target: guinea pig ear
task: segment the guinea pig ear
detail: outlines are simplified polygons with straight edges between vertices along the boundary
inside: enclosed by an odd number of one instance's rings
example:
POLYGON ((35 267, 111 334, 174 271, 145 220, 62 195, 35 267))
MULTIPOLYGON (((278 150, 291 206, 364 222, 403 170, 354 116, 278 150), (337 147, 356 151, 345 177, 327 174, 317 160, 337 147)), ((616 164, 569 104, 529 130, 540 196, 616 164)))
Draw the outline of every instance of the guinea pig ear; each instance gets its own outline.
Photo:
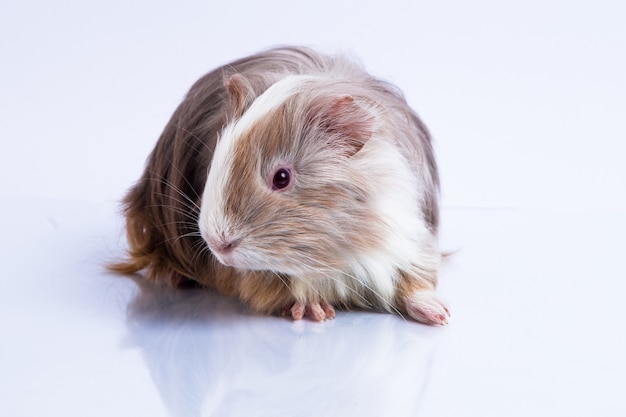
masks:
POLYGON ((254 100, 255 94, 252 85, 246 77, 240 74, 236 73, 225 79, 224 84, 230 100, 230 114, 234 115, 235 118, 240 118, 245 111, 254 100))
POLYGON ((374 115, 361 106, 352 96, 348 95, 338 97, 334 97, 332 101, 328 101, 321 107, 319 117, 319 125, 324 132, 332 137, 334 141, 339 141, 333 145, 339 145, 340 149, 344 151, 346 156, 350 157, 357 153, 372 136, 374 128, 374 115))

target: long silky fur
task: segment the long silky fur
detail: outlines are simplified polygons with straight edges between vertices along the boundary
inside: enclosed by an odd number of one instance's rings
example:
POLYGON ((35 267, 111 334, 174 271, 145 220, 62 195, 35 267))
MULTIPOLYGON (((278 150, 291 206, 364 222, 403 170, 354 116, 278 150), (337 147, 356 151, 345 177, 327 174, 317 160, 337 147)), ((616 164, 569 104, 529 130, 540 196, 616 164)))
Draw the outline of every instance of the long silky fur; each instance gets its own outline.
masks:
POLYGON ((362 83, 375 92, 382 105, 393 109, 396 118, 414 130, 413 139, 399 140, 398 147, 418 172, 418 178, 424 181, 422 209, 424 218, 431 233, 436 236, 439 222, 438 194, 439 190, 439 178, 429 133, 417 115, 410 109, 401 93, 394 86, 370 76, 357 65, 345 57, 323 55, 307 48, 281 47, 232 62, 205 75, 194 84, 167 124, 147 162, 142 176, 126 195, 123 204, 129 249, 127 259, 110 265, 111 270, 125 274, 130 274, 143 270, 149 280, 179 284, 182 278, 186 278, 217 289, 226 294, 236 296, 249 303, 255 310, 268 312, 275 311, 277 306, 288 305, 293 296, 290 292, 291 277, 269 271, 264 273, 246 273, 221 265, 213 256, 200 234, 198 226, 201 199, 217 141, 226 126, 241 115, 253 101, 273 84, 287 75, 336 73, 347 75, 357 83, 362 83), (237 96, 242 100, 233 102, 228 81, 233 74, 239 74, 248 82, 246 94, 237 96), (256 295, 261 288, 267 296, 260 298, 256 295))

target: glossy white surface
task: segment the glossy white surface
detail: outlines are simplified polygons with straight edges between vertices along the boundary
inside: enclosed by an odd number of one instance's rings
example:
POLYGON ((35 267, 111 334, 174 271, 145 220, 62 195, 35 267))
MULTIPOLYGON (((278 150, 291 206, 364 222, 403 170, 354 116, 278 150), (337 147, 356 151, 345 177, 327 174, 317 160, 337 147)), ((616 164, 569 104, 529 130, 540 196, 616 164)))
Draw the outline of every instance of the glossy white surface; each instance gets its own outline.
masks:
POLYGON ((29 2, 1 5, 0 151, 0 416, 404 416, 626 416, 626 318, 624 258, 626 229, 626 102, 625 7, 619 2, 578 3, 529 1, 514 5, 497 2, 387 2, 385 11, 375 3, 321 1, 297 7, 290 2, 212 5, 190 1, 171 6, 164 2, 29 2), (143 162, 179 99, 200 74, 226 61, 277 43, 306 43, 328 50, 353 49, 371 71, 399 84, 435 135, 443 182, 442 248, 459 251, 442 270, 440 290, 453 309, 451 324, 444 328, 427 327, 391 315, 366 312, 340 312, 336 320, 320 323, 255 316, 234 301, 199 290, 174 291, 146 286, 141 280, 114 276, 105 271, 102 263, 119 255, 125 244, 116 202, 141 171, 143 162))
POLYGON ((3 265, 2 296, 1 415, 138 415, 207 416, 274 415, 411 416, 592 415, 617 416, 624 414, 623 389, 626 383, 624 281, 620 267, 625 229, 622 215, 605 213, 586 222, 590 213, 507 210, 444 210, 444 241, 447 247, 464 246, 443 270, 441 290, 453 307, 453 320, 447 328, 426 327, 391 315, 362 312, 339 313, 336 320, 318 323, 252 315, 234 301, 201 290, 171 290, 146 286, 140 279, 120 278, 104 272, 99 262, 115 255, 119 228, 111 205, 27 200, 19 204, 3 198, 2 241, 3 265))

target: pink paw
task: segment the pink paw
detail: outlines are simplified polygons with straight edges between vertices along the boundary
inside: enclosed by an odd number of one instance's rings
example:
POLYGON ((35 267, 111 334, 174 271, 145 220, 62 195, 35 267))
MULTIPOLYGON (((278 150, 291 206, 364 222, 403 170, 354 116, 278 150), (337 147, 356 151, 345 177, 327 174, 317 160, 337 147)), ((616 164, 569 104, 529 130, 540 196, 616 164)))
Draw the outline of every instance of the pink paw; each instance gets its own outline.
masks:
POLYGON ((426 324, 439 325, 443 325, 447 324, 450 313, 445 303, 432 291, 420 291, 414 293, 406 298, 406 310, 411 317, 418 321, 426 324))
POLYGON ((333 307, 324 301, 303 303, 304 302, 297 301, 289 308, 283 310, 282 315, 286 316, 290 315, 294 320, 300 320, 306 317, 316 321, 323 321, 327 319, 333 319, 335 316, 335 311, 333 307))

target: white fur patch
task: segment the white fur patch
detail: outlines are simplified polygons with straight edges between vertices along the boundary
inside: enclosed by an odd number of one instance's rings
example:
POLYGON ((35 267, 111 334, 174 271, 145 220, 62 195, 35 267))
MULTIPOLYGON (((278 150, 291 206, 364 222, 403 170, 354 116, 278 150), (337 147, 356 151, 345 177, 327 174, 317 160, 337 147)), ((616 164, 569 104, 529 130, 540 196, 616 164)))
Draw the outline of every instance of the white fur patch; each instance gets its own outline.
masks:
POLYGON ((420 209, 421 189, 407 161, 392 144, 383 139, 372 138, 355 158, 355 163, 361 165, 358 169, 369 173, 368 177, 373 181, 371 185, 376 199, 373 203, 385 226, 384 244, 382 248, 372 253, 357 254, 351 261, 351 273, 365 285, 376 293, 385 303, 392 304, 395 293, 395 286, 398 276, 398 270, 411 271, 417 264, 430 271, 432 262, 431 234, 426 227, 420 209))

